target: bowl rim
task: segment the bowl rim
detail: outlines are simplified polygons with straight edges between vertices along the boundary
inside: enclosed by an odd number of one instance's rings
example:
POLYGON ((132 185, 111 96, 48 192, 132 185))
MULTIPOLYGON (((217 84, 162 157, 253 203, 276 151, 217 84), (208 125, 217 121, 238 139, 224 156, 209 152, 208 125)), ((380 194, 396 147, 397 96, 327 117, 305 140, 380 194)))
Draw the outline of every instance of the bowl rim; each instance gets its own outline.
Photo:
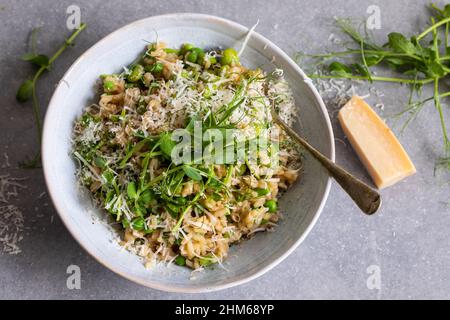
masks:
MULTIPOLYGON (((257 278, 272 269, 291 254, 304 240, 308 235, 316 223, 322 211, 330 192, 331 184, 331 177, 327 178, 325 190, 318 208, 313 218, 299 239, 297 239, 293 245, 280 256, 266 266, 249 276, 230 282, 208 286, 207 285, 189 288, 155 282, 147 282, 121 271, 117 268, 96 255, 85 243, 65 216, 61 201, 56 197, 57 191, 55 187, 52 183, 48 172, 50 167, 49 161, 51 157, 47 156, 51 151, 51 146, 46 142, 52 133, 50 125, 53 115, 52 110, 58 106, 55 104, 56 94, 59 90, 63 81, 59 81, 49 102, 44 122, 42 138, 42 163, 45 181, 50 197, 55 208, 64 225, 72 236, 86 252, 98 262, 115 273, 137 284, 150 288, 168 292, 187 293, 199 293, 210 292, 229 288, 246 283, 257 278)), ((109 40, 109 38, 120 32, 137 24, 149 23, 153 20, 164 18, 171 19, 190 19, 207 20, 210 22, 228 25, 245 33, 249 31, 250 29, 234 21, 213 15, 196 13, 182 12, 184 13, 172 13, 152 16, 134 21, 119 28, 110 33, 98 41, 77 58, 63 75, 61 79, 63 79, 77 67, 80 62, 96 48, 109 40)), ((253 30, 252 36, 265 43, 269 44, 274 51, 281 56, 294 71, 300 75, 313 94, 315 99, 318 103, 325 120, 328 131, 328 138, 330 141, 330 147, 329 151, 331 160, 335 162, 335 145, 333 129, 326 107, 319 93, 311 81, 303 71, 287 54, 271 41, 253 30)))

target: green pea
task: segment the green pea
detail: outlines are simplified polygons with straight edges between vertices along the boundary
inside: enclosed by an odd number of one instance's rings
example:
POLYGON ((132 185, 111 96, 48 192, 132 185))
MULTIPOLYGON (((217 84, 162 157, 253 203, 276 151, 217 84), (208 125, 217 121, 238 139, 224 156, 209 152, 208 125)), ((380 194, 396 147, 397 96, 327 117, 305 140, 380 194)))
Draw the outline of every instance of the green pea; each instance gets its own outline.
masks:
POLYGON ((186 60, 190 62, 195 63, 197 60, 198 56, 197 52, 193 51, 190 51, 186 56, 186 60))
POLYGON ((209 60, 211 65, 213 65, 217 63, 217 61, 216 57, 212 56, 209 58, 209 60))
POLYGON ((221 64, 224 65, 230 65, 234 64, 239 63, 239 59, 238 54, 236 50, 232 48, 228 48, 224 50, 222 54, 221 64))
POLYGON ((275 200, 269 200, 265 202, 264 206, 268 208, 268 212, 273 213, 275 213, 277 210, 277 201, 275 200))
POLYGON ((203 62, 205 55, 205 53, 203 49, 197 47, 192 49, 192 52, 195 52, 197 55, 196 62, 200 64, 201 63, 203 62))
POLYGON ((186 258, 180 255, 176 257, 174 261, 175 263, 176 264, 180 266, 185 266, 186 264, 186 258))
POLYGON ((192 44, 186 43, 184 44, 183 44, 180 50, 180 54, 183 55, 187 52, 193 49, 195 47, 192 44))
POLYGON ((128 76, 128 81, 132 82, 136 82, 140 80, 142 77, 144 73, 144 68, 142 65, 138 64, 134 66, 133 67, 129 75, 128 76))
POLYGON ((265 188, 256 188, 255 191, 257 192, 258 196, 264 196, 270 193, 270 190, 265 188))
POLYGON ((109 93, 115 90, 116 87, 114 81, 108 80, 106 81, 104 81, 103 88, 104 86, 104 91, 108 93, 109 93))

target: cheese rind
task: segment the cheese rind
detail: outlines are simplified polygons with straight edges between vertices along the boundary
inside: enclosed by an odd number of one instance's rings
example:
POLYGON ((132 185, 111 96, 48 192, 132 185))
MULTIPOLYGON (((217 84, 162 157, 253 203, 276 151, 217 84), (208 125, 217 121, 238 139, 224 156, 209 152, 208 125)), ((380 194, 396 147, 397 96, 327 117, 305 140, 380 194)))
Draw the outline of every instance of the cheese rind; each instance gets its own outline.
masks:
POLYGON ((376 186, 380 189, 390 186, 403 179, 415 173, 416 170, 408 155, 398 140, 393 133, 385 123, 363 99, 357 96, 353 96, 339 112, 338 118, 344 132, 362 162, 365 166, 372 178, 376 186))

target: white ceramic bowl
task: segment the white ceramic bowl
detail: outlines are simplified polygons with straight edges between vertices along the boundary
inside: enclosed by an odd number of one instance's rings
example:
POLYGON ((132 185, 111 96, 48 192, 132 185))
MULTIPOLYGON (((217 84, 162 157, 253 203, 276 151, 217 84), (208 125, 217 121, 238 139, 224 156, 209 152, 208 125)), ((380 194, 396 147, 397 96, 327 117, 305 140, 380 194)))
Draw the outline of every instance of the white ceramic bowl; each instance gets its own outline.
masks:
MULTIPOLYGON (((93 102, 95 95, 94 85, 99 75, 116 72, 134 60, 142 51, 146 41, 155 41, 157 37, 172 47, 177 47, 186 42, 193 43, 199 46, 239 48, 249 29, 232 21, 208 15, 183 13, 157 16, 137 21, 119 29, 101 40, 81 56, 69 69, 56 89, 47 111, 43 136, 42 158, 47 186, 54 204, 63 222, 77 241, 94 257, 105 266, 124 277, 143 285, 160 290, 182 292, 203 292, 221 289, 244 283, 261 275, 282 261, 301 243, 313 226, 323 207, 329 192, 330 180, 323 168, 306 153, 304 160, 304 172, 300 181, 293 186, 279 202, 284 218, 274 232, 259 234, 252 239, 232 247, 225 263, 226 271, 219 267, 196 274, 195 279, 190 279, 190 271, 186 268, 175 266, 167 267, 161 266, 151 270, 145 269, 141 260, 122 249, 114 238, 118 236, 102 221, 105 214, 93 209, 89 196, 78 189, 75 176, 75 164, 71 157, 71 135, 74 120, 81 114, 84 107, 93 102)), ((244 65, 251 67, 261 66, 268 71, 276 66, 282 69, 293 90, 300 116, 300 122, 297 129, 315 146, 334 161, 334 137, 326 109, 317 91, 298 66, 280 49, 267 39, 255 32, 251 37, 241 59, 244 65)))

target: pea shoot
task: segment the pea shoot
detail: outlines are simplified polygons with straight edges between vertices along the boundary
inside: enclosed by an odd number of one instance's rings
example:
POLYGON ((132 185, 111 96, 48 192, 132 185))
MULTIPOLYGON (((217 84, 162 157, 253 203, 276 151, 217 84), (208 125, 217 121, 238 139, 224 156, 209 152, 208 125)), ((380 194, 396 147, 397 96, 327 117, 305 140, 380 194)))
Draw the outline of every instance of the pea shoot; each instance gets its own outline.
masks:
POLYGON ((38 81, 43 73, 51 69, 52 66, 55 61, 66 49, 74 44, 74 41, 78 36, 87 26, 85 23, 81 23, 79 28, 75 30, 72 34, 56 52, 51 57, 41 54, 36 53, 36 36, 38 29, 34 29, 31 34, 32 48, 32 52, 26 54, 22 56, 22 59, 38 67, 38 69, 34 75, 33 78, 25 80, 18 89, 16 96, 17 101, 23 103, 32 99, 33 112, 35 119, 37 139, 39 149, 32 159, 21 162, 20 166, 24 168, 36 168, 40 166, 40 150, 42 135, 42 123, 40 106, 36 89, 38 81))
POLYGON ((363 80, 371 82, 386 82, 409 85, 411 90, 406 110, 400 114, 411 113, 410 117, 405 123, 404 127, 416 116, 428 101, 433 101, 439 116, 445 154, 443 159, 450 159, 450 141, 444 116, 442 100, 450 96, 450 92, 440 92, 441 84, 448 81, 450 74, 450 56, 448 52, 448 39, 450 27, 450 5, 441 8, 432 3, 430 7, 434 14, 430 19, 430 25, 421 32, 409 37, 397 32, 389 33, 385 45, 376 44, 354 27, 349 20, 337 19, 337 26, 351 39, 355 46, 344 51, 321 54, 307 55, 319 60, 319 63, 325 65, 327 73, 317 73, 309 74, 309 78, 331 79, 338 78, 354 80, 363 80), (395 76, 376 75, 371 69, 376 66, 387 67, 394 71, 395 76), (422 100, 413 101, 414 94, 420 97, 424 86, 433 87, 433 96, 422 100), (350 63, 344 63, 343 59, 352 59, 350 63), (328 63, 329 59, 334 61, 328 63))

